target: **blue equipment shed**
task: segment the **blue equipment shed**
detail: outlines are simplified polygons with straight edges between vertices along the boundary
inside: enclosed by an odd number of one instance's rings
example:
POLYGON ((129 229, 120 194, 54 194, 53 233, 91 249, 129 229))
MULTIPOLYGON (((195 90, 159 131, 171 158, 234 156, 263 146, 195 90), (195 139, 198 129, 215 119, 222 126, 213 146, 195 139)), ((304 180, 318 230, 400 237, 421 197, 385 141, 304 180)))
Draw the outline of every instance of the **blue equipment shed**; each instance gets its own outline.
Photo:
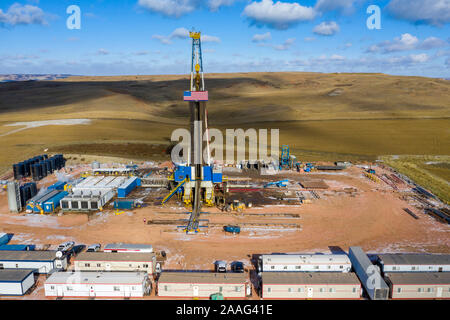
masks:
POLYGON ((14 244, 10 245, 1 245, 0 247, 0 251, 34 251, 36 246, 35 245, 17 244, 14 244))
POLYGON ((119 198, 123 198, 127 197, 130 192, 136 188, 136 187, 141 185, 141 181, 139 178, 135 177, 131 177, 121 186, 117 189, 118 191, 118 196, 119 198))
POLYGON ((68 182, 59 181, 57 182, 52 185, 48 187, 48 190, 56 190, 63 191, 65 186, 67 183, 68 182))
POLYGON ((6 245, 11 239, 9 235, 5 233, 0 233, 0 245, 6 245))
POLYGON ((57 194, 51 198, 46 201, 43 206, 43 209, 45 213, 52 213, 58 208, 60 204, 60 200, 61 200, 68 195, 68 194, 69 193, 64 191, 57 194))

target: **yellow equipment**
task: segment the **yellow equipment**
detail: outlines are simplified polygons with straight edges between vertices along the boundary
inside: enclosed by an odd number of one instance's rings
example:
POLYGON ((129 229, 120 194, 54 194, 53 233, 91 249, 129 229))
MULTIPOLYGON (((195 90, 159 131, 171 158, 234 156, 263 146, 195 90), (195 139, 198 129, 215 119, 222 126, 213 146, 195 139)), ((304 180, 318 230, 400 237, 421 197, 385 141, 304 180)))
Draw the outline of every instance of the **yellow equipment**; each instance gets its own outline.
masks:
POLYGON ((245 203, 238 201, 240 200, 235 200, 231 203, 230 203, 224 207, 224 210, 227 212, 235 211, 239 213, 243 212, 247 207, 245 204, 245 203))
POLYGON ((365 176, 368 178, 373 181, 378 183, 380 181, 374 174, 368 173, 366 171, 365 176))

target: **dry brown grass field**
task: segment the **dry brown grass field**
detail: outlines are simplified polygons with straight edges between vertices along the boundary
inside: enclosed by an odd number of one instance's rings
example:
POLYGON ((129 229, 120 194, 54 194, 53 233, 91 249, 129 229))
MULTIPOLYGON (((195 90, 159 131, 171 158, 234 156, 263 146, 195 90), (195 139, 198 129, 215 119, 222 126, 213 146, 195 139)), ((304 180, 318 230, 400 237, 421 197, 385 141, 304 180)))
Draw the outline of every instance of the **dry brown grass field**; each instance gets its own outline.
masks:
MULTIPOLYGON (((373 159, 383 155, 450 155, 450 81, 418 77, 405 77, 380 74, 264 73, 238 73, 234 74, 206 74, 206 84, 209 91, 208 114, 211 128, 280 128, 280 144, 288 144, 300 160, 373 159)), ((75 77, 54 81, 22 82, 0 84, 0 138, 2 149, 0 156, 0 171, 6 170, 12 163, 44 150, 116 156, 142 159, 164 157, 164 151, 169 146, 171 130, 180 127, 187 127, 189 119, 188 107, 182 100, 182 92, 188 88, 188 76, 165 76, 75 77), (23 127, 4 126, 10 123, 61 119, 91 119, 91 123, 65 126, 51 125, 15 131, 23 127)), ((443 169, 429 167, 438 176, 443 169)))

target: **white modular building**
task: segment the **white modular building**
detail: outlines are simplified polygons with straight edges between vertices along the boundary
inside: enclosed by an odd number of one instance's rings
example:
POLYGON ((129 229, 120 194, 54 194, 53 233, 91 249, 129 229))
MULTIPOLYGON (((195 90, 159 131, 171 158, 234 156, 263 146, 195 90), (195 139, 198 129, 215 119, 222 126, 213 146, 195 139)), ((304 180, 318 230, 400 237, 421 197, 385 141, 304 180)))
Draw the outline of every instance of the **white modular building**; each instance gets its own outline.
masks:
POLYGON ((75 298, 79 297, 102 298, 131 298, 136 297, 141 298, 151 292, 151 282, 146 272, 58 272, 53 274, 45 281, 44 288, 46 297, 62 297, 75 298))
POLYGON ((271 254, 269 255, 261 255, 259 259, 259 272, 350 272, 352 267, 351 262, 347 255, 343 254, 271 254))
POLYGON ((262 299, 360 299, 362 292, 361 284, 354 273, 331 272, 262 272, 261 279, 262 284, 261 295, 262 299))
POLYGON ((100 193, 105 193, 110 190, 115 190, 127 181, 127 177, 123 177, 119 176, 120 177, 108 176, 90 176, 85 179, 73 187, 72 186, 72 190, 73 194, 84 195, 82 194, 97 195, 100 193))
POLYGON ((221 293, 224 298, 245 298, 247 293, 252 291, 244 273, 222 273, 200 272, 163 272, 158 280, 157 295, 161 297, 182 298, 208 298, 213 294, 221 293))
POLYGON ((60 201, 60 205, 63 211, 92 211, 101 210, 117 193, 117 189, 127 181, 127 177, 117 176, 119 177, 111 176, 89 176, 71 188, 72 193, 60 201))
POLYGON ((131 272, 135 271, 146 272, 151 275, 155 272, 156 262, 156 255, 153 253, 137 252, 139 253, 120 252, 112 254, 108 252, 84 252, 79 254, 74 262, 75 271, 124 271, 131 272))
POLYGON ((450 272, 450 254, 422 254, 410 253, 408 254, 400 253, 394 254, 378 254, 378 263, 384 273, 403 272, 450 272))
POLYGON ((133 244, 115 243, 111 243, 113 244, 108 244, 105 246, 103 251, 106 252, 119 253, 117 252, 138 253, 152 253, 153 249, 152 245, 144 244, 133 244))
POLYGON ((450 272, 411 272, 399 273, 398 272, 386 274, 385 277, 386 281, 390 288, 390 294, 392 299, 450 299, 450 272))
POLYGON ((0 295, 13 296, 21 296, 27 293, 27 292, 35 283, 34 270, 26 269, 14 270, 16 269, 0 269, 0 295))
POLYGON ((37 273, 46 274, 56 269, 59 270, 67 270, 67 256, 57 256, 57 251, 0 251, 0 269, 32 269, 37 273))

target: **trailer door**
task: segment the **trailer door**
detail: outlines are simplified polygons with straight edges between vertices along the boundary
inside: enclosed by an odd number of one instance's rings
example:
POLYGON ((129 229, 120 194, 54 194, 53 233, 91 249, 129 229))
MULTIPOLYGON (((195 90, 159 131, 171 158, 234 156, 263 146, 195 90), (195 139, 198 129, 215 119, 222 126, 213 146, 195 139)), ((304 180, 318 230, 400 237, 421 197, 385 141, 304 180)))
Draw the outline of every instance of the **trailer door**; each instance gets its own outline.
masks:
POLYGON ((125 286, 124 289, 124 297, 127 298, 131 297, 131 293, 130 288, 129 286, 125 286))
POLYGON ((199 287, 197 286, 193 286, 193 295, 194 297, 198 297, 199 295, 199 287))
POLYGON ((442 297, 443 289, 442 287, 438 287, 437 290, 437 295, 438 299, 440 297, 442 297))
POLYGON ((308 298, 312 298, 313 296, 313 289, 312 287, 308 287, 307 290, 307 296, 308 298))
POLYGON ((63 297, 64 295, 63 290, 63 286, 58 285, 57 288, 57 297, 63 297))

